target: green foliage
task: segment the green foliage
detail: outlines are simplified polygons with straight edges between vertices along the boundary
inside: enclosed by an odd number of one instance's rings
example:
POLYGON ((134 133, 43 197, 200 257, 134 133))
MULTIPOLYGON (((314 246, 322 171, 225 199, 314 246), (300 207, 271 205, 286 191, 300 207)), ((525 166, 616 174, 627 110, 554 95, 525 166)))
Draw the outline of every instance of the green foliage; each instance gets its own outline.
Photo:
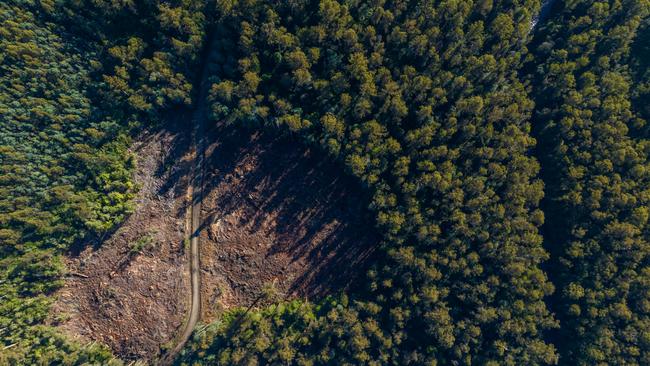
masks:
POLYGON ((50 13, 56 19, 78 35, 94 41, 102 40, 101 57, 92 62, 93 69, 99 71, 102 82, 98 91, 103 99, 112 103, 121 120, 131 119, 142 120, 156 119, 157 113, 164 108, 180 105, 192 105, 192 80, 194 76, 194 67, 197 63, 204 36, 204 8, 207 2, 198 0, 115 2, 101 2, 85 0, 61 0, 50 13))
MULTIPOLYGON (((214 119, 252 128, 275 129, 313 145, 338 162, 370 192, 378 230, 383 234, 381 257, 368 273, 366 291, 315 303, 297 301, 230 311, 217 323, 198 330, 177 364, 508 365, 650 364, 650 271, 649 262, 650 176, 648 130, 650 87, 650 5, 647 0, 556 1, 547 20, 530 29, 541 3, 537 0, 490 1, 214 0, 95 1, 91 0, 18 0, 0 4, 0 350, 0 364, 119 364, 104 347, 76 345, 45 325, 52 292, 61 285, 64 269, 59 254, 73 243, 102 237, 132 212, 134 158, 129 153, 131 138, 142 126, 161 123, 162 112, 191 104, 205 28, 213 28, 210 100, 214 119)), ((150 234, 133 243, 132 255, 152 244, 150 234)), ((276 297, 270 288, 259 296, 267 302, 276 297)))
POLYGON ((129 253, 131 255, 139 254, 144 250, 146 250, 155 246, 154 238, 152 233, 144 235, 135 241, 131 246, 129 253))
POLYGON ((93 343, 82 345, 64 338, 49 327, 42 326, 38 326, 33 328, 27 339, 24 339, 29 346, 22 348, 16 348, 12 347, 0 353, 0 364, 9 366, 30 365, 46 365, 55 364, 76 366, 87 365, 118 366, 124 365, 120 360, 116 359, 106 347, 93 343))
POLYGON ((648 116, 641 99, 646 94, 644 81, 633 87, 631 80, 647 80, 647 70, 643 71, 647 50, 642 45, 647 42, 647 30, 639 27, 650 14, 650 2, 631 0, 627 1, 575 1, 565 4, 540 32, 532 62, 538 70, 533 81, 538 107, 535 122, 539 131, 541 156, 547 188, 547 210, 549 218, 545 233, 553 258, 549 271, 558 289, 551 306, 557 313, 562 326, 555 338, 566 365, 650 364, 650 304, 648 296, 650 281, 650 234, 648 222, 648 206, 650 202, 650 151, 645 124, 648 116), (640 47, 630 54, 633 43, 640 47))
POLYGON ((637 112, 638 116, 631 127, 635 134, 648 138, 650 135, 650 127, 647 122, 650 118, 650 103, 647 102, 650 100, 650 19, 646 17, 639 27, 636 38, 630 47, 631 56, 630 65, 633 86, 630 91, 632 99, 633 107, 637 112))
MULTIPOLYGON (((564 364, 644 364, 649 362, 648 259, 648 155, 647 129, 648 37, 648 2, 640 0, 561 3, 536 35, 533 54, 526 56, 530 16, 538 10, 536 2, 509 4, 486 2, 390 2, 324 1, 316 2, 221 2, 218 30, 223 58, 212 92, 214 118, 267 128, 275 126, 317 145, 347 166, 375 195, 372 205, 385 238, 386 259, 369 273, 369 291, 344 310, 358 315, 358 309, 374 309, 362 319, 354 315, 347 328, 377 320, 379 339, 388 341, 364 349, 354 348, 353 344, 372 344, 361 335, 356 343, 336 342, 312 348, 296 344, 291 349, 292 360, 271 359, 280 348, 256 337, 270 337, 257 326, 276 316, 263 311, 256 315, 261 323, 238 323, 238 332, 251 335, 250 343, 228 343, 229 332, 208 340, 224 358, 217 363, 363 364, 542 364, 560 361, 564 364), (519 79, 526 70, 533 70, 532 90, 535 101, 535 135, 540 138, 539 152, 548 194, 543 206, 549 216, 543 232, 552 256, 549 266, 557 293, 539 266, 547 258, 538 229, 546 219, 539 207, 543 194, 536 161, 529 156, 535 143, 528 120, 534 107, 519 79), (560 329, 544 303, 559 316, 560 329), (323 352, 340 358, 318 358, 323 352)), ((272 329, 271 336, 331 335, 328 321, 314 315, 315 321, 303 326, 272 329)), ((201 346, 195 356, 197 361, 204 358, 201 346)))
MULTIPOLYGON (((371 363, 370 354, 377 349, 386 349, 392 341, 383 337, 376 321, 370 317, 348 306, 346 298, 340 303, 328 298, 319 306, 298 300, 270 306, 259 312, 249 313, 242 310, 236 310, 225 314, 221 321, 199 330, 183 353, 176 361, 176 365, 192 365, 193 360, 199 360, 203 364, 245 364, 249 365, 290 364, 302 365, 325 364, 349 365, 371 363)), ((387 361, 387 354, 382 360, 387 361)))

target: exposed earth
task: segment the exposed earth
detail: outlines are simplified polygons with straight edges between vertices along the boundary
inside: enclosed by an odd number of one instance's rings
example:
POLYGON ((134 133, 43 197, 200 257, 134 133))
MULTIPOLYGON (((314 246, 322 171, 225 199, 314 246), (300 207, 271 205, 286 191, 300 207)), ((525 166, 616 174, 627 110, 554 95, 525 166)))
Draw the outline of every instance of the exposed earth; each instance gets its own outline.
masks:
MULTIPOLYGON (((299 297, 317 300, 323 296, 354 285, 356 278, 365 272, 368 261, 378 243, 378 236, 370 230, 365 200, 353 181, 343 175, 340 167, 323 161, 319 154, 296 142, 266 134, 247 132, 233 127, 214 126, 209 134, 205 165, 205 182, 200 239, 202 322, 213 320, 223 310, 239 306, 264 305, 258 301, 264 288, 273 287, 278 295, 275 300, 299 297)), ((178 126, 180 132, 168 131, 146 134, 132 147, 137 160, 136 182, 140 185, 135 211, 113 234, 98 245, 89 245, 79 253, 71 253, 66 263, 71 274, 60 291, 52 312, 52 322, 59 325, 64 331, 85 341, 98 341, 106 344, 123 359, 153 359, 179 335, 188 310, 190 290, 187 257, 189 174, 191 170, 190 127, 178 126), (129 254, 133 246, 142 246, 143 250, 129 254)))
POLYGON ((203 319, 211 320, 221 310, 239 306, 248 306, 256 302, 265 287, 273 287, 279 298, 301 297, 316 300, 324 295, 351 286, 358 275, 366 272, 367 260, 377 246, 378 238, 371 229, 364 198, 354 182, 342 174, 341 168, 326 162, 314 152, 299 143, 283 138, 216 125, 212 133, 215 142, 206 150, 206 185, 204 192, 202 219, 206 229, 201 231, 202 307, 203 319))
POLYGON ((117 354, 126 359, 149 359, 157 355, 161 346, 172 340, 184 319, 189 303, 189 278, 186 274, 187 258, 185 244, 188 174, 191 160, 183 146, 188 144, 186 133, 167 131, 144 135, 133 147, 132 152, 137 157, 136 182, 140 188, 135 202, 136 206, 135 212, 108 238, 98 245, 89 245, 79 253, 71 253, 66 264, 72 274, 58 293, 58 298, 52 309, 54 321, 61 319, 60 326, 67 333, 81 338, 85 341, 98 341, 107 345, 117 354), (130 253, 137 244, 143 247, 139 253, 130 253))

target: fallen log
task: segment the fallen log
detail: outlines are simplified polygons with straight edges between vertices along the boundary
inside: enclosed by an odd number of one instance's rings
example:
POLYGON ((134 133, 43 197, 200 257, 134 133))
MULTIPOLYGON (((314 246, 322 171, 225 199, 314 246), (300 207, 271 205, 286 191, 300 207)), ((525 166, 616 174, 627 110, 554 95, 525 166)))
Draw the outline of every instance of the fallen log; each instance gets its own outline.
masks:
POLYGON ((88 278, 90 277, 86 275, 81 273, 75 272, 68 272, 67 275, 72 276, 74 276, 84 278, 88 278))

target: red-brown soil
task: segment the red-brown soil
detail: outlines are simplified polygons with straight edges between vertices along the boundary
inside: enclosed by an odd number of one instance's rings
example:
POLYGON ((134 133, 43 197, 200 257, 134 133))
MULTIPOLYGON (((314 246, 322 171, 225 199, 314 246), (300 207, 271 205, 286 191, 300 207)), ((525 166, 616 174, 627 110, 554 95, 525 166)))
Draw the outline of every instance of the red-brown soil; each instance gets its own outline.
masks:
POLYGON ((256 132, 241 131, 217 126, 214 132, 216 142, 206 150, 207 169, 202 212, 204 229, 201 234, 202 302, 203 319, 209 319, 223 309, 254 304, 265 286, 273 286, 281 298, 305 297, 313 300, 352 285, 357 277, 365 272, 368 259, 377 246, 378 240, 368 216, 365 202, 356 182, 342 174, 341 168, 325 161, 321 154, 308 148, 297 142, 256 132))
POLYGON ((96 247, 89 245, 79 253, 73 253, 67 259, 67 268, 76 275, 69 276, 63 289, 58 292, 58 298, 52 309, 53 319, 65 332, 87 341, 92 340, 107 344, 117 355, 127 359, 150 359, 156 356, 161 346, 173 339, 187 312, 189 287, 184 250, 186 197, 187 193, 187 175, 190 169, 190 160, 186 148, 188 142, 187 133, 158 132, 141 138, 132 149, 137 161, 135 180, 140 189, 135 202, 137 206, 134 213, 108 238, 96 247), (129 256, 130 249, 138 240, 148 242, 149 247, 134 255, 129 256))

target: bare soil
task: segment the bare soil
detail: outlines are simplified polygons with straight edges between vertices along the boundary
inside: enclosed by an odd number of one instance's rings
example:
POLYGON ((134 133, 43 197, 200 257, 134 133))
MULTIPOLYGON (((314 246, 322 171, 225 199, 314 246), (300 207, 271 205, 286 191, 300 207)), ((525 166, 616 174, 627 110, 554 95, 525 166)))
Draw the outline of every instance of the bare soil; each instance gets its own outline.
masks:
POLYGON ((87 341, 92 340, 106 344, 118 355, 126 359, 152 359, 157 355, 162 345, 172 340, 182 323, 188 308, 189 282, 184 244, 185 232, 185 213, 187 202, 188 173, 190 169, 190 158, 187 153, 188 133, 177 133, 166 131, 142 136, 132 149, 137 161, 135 180, 140 187, 135 203, 135 212, 108 238, 99 245, 88 245, 79 253, 71 253, 66 260, 68 269, 72 274, 58 293, 58 298, 52 309, 53 319, 65 332, 87 341), (138 253, 128 254, 137 242, 145 247, 138 253))
POLYGON ((201 233, 202 305, 202 319, 212 319, 222 310, 238 306, 262 305, 258 301, 264 288, 274 287, 275 299, 300 297, 316 300, 323 296, 353 286, 360 275, 365 273, 369 259, 379 242, 367 213, 367 203, 356 182, 342 174, 341 167, 327 162, 320 152, 310 149, 295 141, 258 132, 250 132, 218 126, 212 132, 215 141, 206 151, 207 170, 202 211, 204 229, 201 233))

